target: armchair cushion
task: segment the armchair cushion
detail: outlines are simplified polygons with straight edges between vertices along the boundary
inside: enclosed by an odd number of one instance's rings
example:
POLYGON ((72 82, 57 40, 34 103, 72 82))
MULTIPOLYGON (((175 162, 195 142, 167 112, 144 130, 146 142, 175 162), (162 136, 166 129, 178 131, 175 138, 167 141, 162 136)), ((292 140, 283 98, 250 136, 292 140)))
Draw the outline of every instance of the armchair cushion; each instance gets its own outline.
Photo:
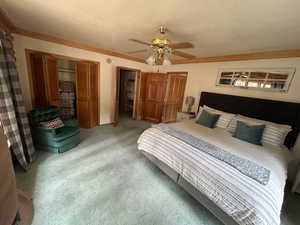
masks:
POLYGON ((58 117, 52 120, 42 122, 38 123, 43 127, 54 128, 59 128, 64 126, 64 124, 60 118, 58 117))
POLYGON ((78 120, 74 119, 70 119, 68 120, 64 120, 63 122, 65 127, 79 127, 79 123, 78 120))

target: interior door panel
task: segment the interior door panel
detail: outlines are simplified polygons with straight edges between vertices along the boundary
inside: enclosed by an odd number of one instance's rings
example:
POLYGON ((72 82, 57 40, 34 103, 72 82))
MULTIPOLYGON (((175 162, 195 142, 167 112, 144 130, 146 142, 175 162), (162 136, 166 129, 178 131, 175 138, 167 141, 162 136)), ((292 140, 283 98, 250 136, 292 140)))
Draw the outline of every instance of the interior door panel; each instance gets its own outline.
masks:
POLYGON ((98 121, 99 115, 99 109, 98 105, 99 99, 99 88, 98 90, 99 82, 98 69, 98 65, 94 63, 90 63, 90 98, 91 116, 91 126, 93 127, 98 125, 99 123, 99 119, 98 121))
POLYGON ((153 122, 157 123, 161 122, 165 95, 166 93, 167 79, 167 75, 162 73, 148 73, 146 78, 145 93, 145 103, 143 108, 144 110, 144 119, 153 122))
POLYGON ((171 122, 176 121, 177 117, 177 112, 181 111, 182 109, 183 102, 186 83, 187 75, 188 74, 183 72, 183 73, 176 72, 174 73, 168 73, 168 82, 167 93, 163 111, 163 122, 171 122))
POLYGON ((30 63, 31 71, 32 77, 31 75, 32 87, 32 104, 33 108, 39 108, 46 107, 48 104, 46 89, 46 85, 44 73, 43 64, 43 55, 41 54, 31 54, 30 57, 30 63))
POLYGON ((77 116, 80 126, 81 127, 86 128, 90 128, 91 126, 91 109, 90 104, 89 104, 91 99, 90 90, 90 67, 88 62, 77 62, 76 65, 76 83, 77 105, 77 116))
POLYGON ((57 62, 56 58, 48 55, 44 55, 43 58, 44 71, 45 79, 47 87, 46 89, 47 91, 48 105, 53 105, 59 107, 60 107, 60 103, 59 86, 59 80, 58 75, 57 62))

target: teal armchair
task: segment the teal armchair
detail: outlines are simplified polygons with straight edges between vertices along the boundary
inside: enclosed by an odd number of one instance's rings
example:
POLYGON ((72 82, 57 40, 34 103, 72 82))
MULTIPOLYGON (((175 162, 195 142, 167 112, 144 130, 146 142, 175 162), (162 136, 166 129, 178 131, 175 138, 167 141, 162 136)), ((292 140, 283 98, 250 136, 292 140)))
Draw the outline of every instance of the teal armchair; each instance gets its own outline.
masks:
POLYGON ((67 151, 74 147, 80 143, 80 130, 79 125, 77 120, 73 119, 64 121, 64 127, 58 128, 52 128, 42 127, 39 123, 51 120, 56 118, 61 117, 59 108, 54 106, 50 106, 45 108, 35 109, 29 112, 28 116, 31 128, 34 145, 36 149, 49 152, 60 153, 67 151))

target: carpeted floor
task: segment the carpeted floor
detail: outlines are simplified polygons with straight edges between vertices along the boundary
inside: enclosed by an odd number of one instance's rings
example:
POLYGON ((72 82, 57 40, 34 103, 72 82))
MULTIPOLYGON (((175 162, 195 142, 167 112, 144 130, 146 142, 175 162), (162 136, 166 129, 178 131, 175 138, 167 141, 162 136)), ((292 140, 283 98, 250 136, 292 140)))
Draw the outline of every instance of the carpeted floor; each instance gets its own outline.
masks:
MULTIPOLYGON (((18 186, 34 198, 35 212, 33 225, 197 225, 220 225, 221 223, 209 212, 152 164, 137 151, 136 141, 143 130, 149 126, 147 122, 124 120, 118 127, 104 126, 82 131, 82 141, 80 145, 68 152, 59 155, 39 152, 37 160, 28 173, 17 171, 17 180, 18 186)), ((299 207, 300 203, 300 195, 293 195, 287 191, 282 217, 282 225, 295 225, 300 223, 299 207)))

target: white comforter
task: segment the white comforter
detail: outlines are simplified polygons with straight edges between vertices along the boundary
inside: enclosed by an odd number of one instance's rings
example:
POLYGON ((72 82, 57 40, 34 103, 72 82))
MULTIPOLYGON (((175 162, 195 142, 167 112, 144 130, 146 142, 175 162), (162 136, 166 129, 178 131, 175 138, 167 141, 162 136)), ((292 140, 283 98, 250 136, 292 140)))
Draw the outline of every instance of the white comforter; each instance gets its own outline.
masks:
POLYGON ((284 190, 287 174, 287 167, 290 156, 288 150, 276 148, 268 146, 258 146, 233 138, 231 134, 225 130, 218 128, 212 129, 204 127, 191 120, 182 122, 169 124, 174 128, 194 136, 199 137, 225 150, 263 166, 271 171, 270 178, 268 184, 264 185, 244 175, 234 168, 226 163, 215 158, 197 149, 186 143, 155 128, 149 128, 141 135, 138 141, 138 149, 145 151, 155 156, 177 172, 190 183, 236 221, 239 225, 280 225, 280 213, 283 201, 284 190))

